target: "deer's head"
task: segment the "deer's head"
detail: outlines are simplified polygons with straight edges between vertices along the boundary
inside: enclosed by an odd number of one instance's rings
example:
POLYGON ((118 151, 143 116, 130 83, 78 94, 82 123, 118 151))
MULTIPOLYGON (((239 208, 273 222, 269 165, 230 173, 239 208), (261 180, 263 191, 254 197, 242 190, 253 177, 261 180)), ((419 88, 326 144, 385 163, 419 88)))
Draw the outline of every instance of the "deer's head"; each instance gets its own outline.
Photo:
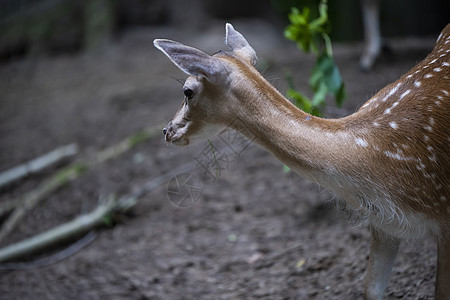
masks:
POLYGON ((177 67, 190 76, 186 80, 182 90, 184 99, 176 114, 163 131, 166 141, 178 145, 187 145, 196 141, 209 138, 216 135, 226 128, 233 112, 229 109, 235 98, 233 91, 233 85, 239 85, 240 78, 237 65, 233 61, 239 60, 241 66, 253 67, 257 59, 256 53, 243 36, 233 28, 232 24, 226 24, 226 43, 232 52, 221 52, 211 55, 197 49, 171 40, 159 39, 154 40, 155 47, 162 51, 177 67))

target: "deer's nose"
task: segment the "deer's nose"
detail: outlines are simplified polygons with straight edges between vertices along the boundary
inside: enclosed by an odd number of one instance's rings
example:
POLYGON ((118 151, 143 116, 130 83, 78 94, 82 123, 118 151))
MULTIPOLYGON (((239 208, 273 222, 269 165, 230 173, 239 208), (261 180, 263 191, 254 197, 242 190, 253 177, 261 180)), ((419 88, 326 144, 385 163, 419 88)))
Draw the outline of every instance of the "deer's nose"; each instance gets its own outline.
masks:
POLYGON ((165 136, 167 132, 167 128, 163 128, 163 133, 165 136))

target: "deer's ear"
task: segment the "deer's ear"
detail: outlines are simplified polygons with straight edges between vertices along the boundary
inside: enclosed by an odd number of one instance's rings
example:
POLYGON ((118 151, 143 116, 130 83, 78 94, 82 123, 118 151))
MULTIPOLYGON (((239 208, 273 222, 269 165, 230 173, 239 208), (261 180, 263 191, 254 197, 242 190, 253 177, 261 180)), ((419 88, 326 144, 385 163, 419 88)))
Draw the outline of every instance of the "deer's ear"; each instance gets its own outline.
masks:
POLYGON ((221 79, 224 75, 224 65, 220 59, 211 56, 200 50, 174 41, 162 39, 155 39, 153 43, 155 47, 161 51, 179 68, 188 75, 204 77, 209 81, 216 84, 220 83, 221 79))
POLYGON ((257 60, 257 56, 254 50, 249 44, 242 34, 235 30, 233 26, 229 22, 226 25, 226 39, 225 43, 229 46, 232 51, 239 56, 253 65, 255 65, 257 60))

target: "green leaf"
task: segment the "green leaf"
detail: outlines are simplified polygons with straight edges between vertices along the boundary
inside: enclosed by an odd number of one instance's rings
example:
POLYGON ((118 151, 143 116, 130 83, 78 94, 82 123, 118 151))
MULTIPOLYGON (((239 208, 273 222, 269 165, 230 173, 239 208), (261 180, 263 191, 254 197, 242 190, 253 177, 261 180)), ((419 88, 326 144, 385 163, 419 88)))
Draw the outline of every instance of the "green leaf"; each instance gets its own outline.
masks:
POLYGON ((291 12, 288 16, 291 24, 285 29, 285 37, 296 42, 298 47, 308 54, 311 51, 317 55, 319 54, 319 46, 324 39, 328 53, 330 49, 328 41, 329 39, 327 34, 330 30, 330 23, 328 19, 327 6, 326 1, 322 1, 319 7, 319 17, 311 21, 311 11, 309 7, 304 7, 301 11, 295 7, 291 9, 291 12))
POLYGON ((312 110, 312 106, 311 102, 308 97, 307 97, 301 93, 291 88, 290 87, 287 91, 287 97, 293 100, 294 100, 294 104, 300 109, 306 112, 310 112, 312 110))
POLYGON ((296 8, 292 8, 289 17, 291 24, 286 28, 285 33, 285 37, 296 42, 298 47, 304 51, 308 53, 310 50, 315 48, 313 37, 314 32, 311 29, 309 24, 310 14, 310 8, 306 7, 301 11, 296 8))
POLYGON ((104 224, 108 227, 112 227, 114 224, 113 219, 110 215, 106 215, 102 217, 102 220, 104 224))
POLYGON ((310 27, 315 28, 320 32, 324 32, 328 33, 329 31, 329 23, 327 10, 328 8, 326 3, 322 2, 319 6, 319 17, 310 23, 310 27))
POLYGON ((325 103, 325 99, 328 92, 328 89, 325 83, 323 81, 319 86, 317 90, 315 92, 312 102, 312 106, 317 107, 318 107, 324 104, 325 103))
POLYGON ((321 117, 321 112, 319 108, 320 107, 313 107, 310 113, 310 114, 314 116, 321 117))
POLYGON ((319 86, 323 81, 327 80, 326 79, 332 71, 333 65, 334 63, 332 58, 327 56, 326 54, 321 54, 323 55, 319 56, 314 67, 313 68, 310 80, 310 84, 313 89, 318 89, 319 86))
POLYGON ((337 93, 341 87, 342 83, 342 80, 339 71, 337 67, 334 63, 334 61, 333 60, 333 64, 328 73, 326 73, 325 81, 331 93, 337 93))
POLYGON ((331 41, 328 35, 330 31, 330 23, 328 17, 328 8, 326 0, 322 0, 318 9, 320 15, 311 21, 311 11, 307 6, 300 10, 296 8, 292 8, 289 17, 291 23, 285 30, 285 37, 296 42, 298 47, 307 53, 312 52, 317 56, 317 61, 311 73, 310 81, 310 85, 315 95, 312 100, 308 99, 305 95, 295 90, 291 81, 287 92, 287 96, 292 99, 295 105, 301 109, 314 115, 320 115, 320 107, 325 103, 326 95, 332 93, 338 106, 341 105, 346 96, 345 88, 339 70, 332 57, 333 55, 331 41))
POLYGON ((342 80, 339 70, 334 61, 333 58, 324 53, 317 59, 316 64, 313 69, 310 80, 310 85, 313 90, 315 94, 319 93, 319 95, 315 96, 313 100, 313 106, 320 102, 320 99, 325 99, 326 94, 329 93, 334 95, 338 105, 341 105, 346 95, 345 91, 345 87, 342 80))
POLYGON ((345 83, 344 85, 343 81, 339 89, 335 95, 336 104, 340 107, 341 107, 344 100, 345 100, 346 96, 345 83))

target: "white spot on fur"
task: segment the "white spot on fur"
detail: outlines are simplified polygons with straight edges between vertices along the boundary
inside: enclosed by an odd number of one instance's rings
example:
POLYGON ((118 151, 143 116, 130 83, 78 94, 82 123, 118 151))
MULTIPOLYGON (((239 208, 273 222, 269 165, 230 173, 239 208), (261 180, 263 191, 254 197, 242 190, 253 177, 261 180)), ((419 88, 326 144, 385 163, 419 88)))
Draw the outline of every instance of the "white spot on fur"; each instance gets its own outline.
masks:
POLYGON ((431 132, 433 131, 431 126, 425 126, 422 128, 428 131, 431 132))
POLYGON ((442 69, 438 67, 436 68, 434 68, 433 71, 438 72, 440 72, 442 69))
POLYGON ((368 142, 365 139, 361 138, 355 138, 354 140, 357 145, 365 148, 368 146, 368 142))
POLYGON ((393 122, 389 122, 389 124, 391 128, 396 129, 398 128, 398 124, 396 122, 392 121, 393 122))
POLYGON ((384 151, 384 154, 388 157, 403 161, 407 161, 412 159, 411 158, 403 156, 401 151, 396 153, 389 151, 384 151))
POLYGON ((419 81, 417 81, 413 84, 417 87, 420 87, 421 86, 421 82, 419 81))
POLYGON ((377 100, 376 96, 375 98, 373 98, 366 102, 363 106, 363 107, 367 107, 369 105, 373 102, 377 100))
POLYGON ((393 108, 394 108, 399 104, 398 100, 397 102, 393 103, 393 105, 389 108, 385 110, 384 114, 389 114, 393 108))
MULTIPOLYGON (((447 62, 443 62, 442 66, 446 67, 450 66, 450 64, 447 62)), ((444 54, 442 55, 440 56, 442 56, 446 55, 444 54)))
POLYGON ((384 102, 391 96, 396 92, 402 83, 400 81, 394 88, 389 91, 389 93, 381 100, 384 102))
POLYGON ((434 118, 432 117, 429 118, 429 123, 431 126, 434 125, 435 121, 434 123, 434 118))
POLYGON ((373 122, 372 124, 376 127, 379 127, 381 125, 377 122, 373 122))
POLYGON ((448 91, 444 90, 440 90, 447 96, 449 95, 448 91))
POLYGON ((408 89, 409 90, 407 90, 400 96, 400 100, 401 100, 412 91, 408 89))
POLYGON ((417 165, 416 166, 417 169, 420 170, 424 170, 426 167, 421 161, 419 158, 419 164, 417 165))
POLYGON ((431 78, 433 75, 429 73, 425 75, 424 78, 431 78))

